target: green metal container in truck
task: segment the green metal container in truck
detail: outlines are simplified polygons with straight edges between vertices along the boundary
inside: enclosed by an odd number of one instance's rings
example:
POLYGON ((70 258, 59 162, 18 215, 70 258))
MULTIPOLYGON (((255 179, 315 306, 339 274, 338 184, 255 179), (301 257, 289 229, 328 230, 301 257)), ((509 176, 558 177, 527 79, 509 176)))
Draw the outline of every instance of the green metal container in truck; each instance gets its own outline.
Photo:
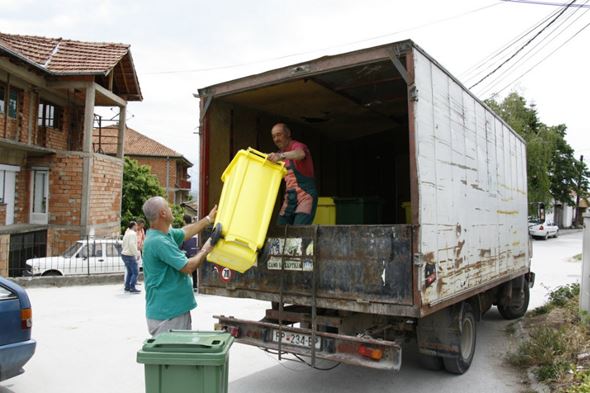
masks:
POLYGON ((137 355, 137 362, 145 365, 145 375, 146 393, 178 393, 190 391, 194 393, 228 392, 228 371, 229 351, 234 339, 229 333, 216 331, 212 332, 183 331, 177 330, 160 334, 154 338, 147 339, 137 355))

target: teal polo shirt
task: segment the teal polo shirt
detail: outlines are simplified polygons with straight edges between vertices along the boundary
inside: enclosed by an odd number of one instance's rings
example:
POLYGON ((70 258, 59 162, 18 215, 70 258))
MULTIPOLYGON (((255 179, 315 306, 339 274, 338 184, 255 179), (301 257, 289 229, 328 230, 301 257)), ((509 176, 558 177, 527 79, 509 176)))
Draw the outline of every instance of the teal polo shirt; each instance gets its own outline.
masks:
POLYGON ((144 282, 146 294, 146 315, 148 319, 165 320, 179 316, 197 307, 192 287, 192 281, 190 275, 178 271, 188 263, 185 255, 179 248, 183 241, 185 234, 183 230, 171 228, 166 235, 160 231, 152 229, 148 230, 143 247, 143 262, 144 282))

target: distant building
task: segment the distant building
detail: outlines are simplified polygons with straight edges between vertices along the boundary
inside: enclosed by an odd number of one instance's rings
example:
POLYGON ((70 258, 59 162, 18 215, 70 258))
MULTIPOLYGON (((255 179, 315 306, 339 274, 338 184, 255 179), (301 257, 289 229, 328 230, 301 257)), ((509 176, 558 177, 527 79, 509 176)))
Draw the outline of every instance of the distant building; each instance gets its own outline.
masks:
MULTIPOLYGON (((155 175, 166 192, 169 202, 179 204, 188 200, 191 187, 191 183, 188 179, 188 169, 194 165, 182 155, 133 129, 126 128, 124 148, 124 153, 126 157, 137 160, 140 164, 150 166, 151 172, 155 175)), ((110 127, 95 128, 93 138, 93 148, 95 152, 102 152, 109 155, 115 155, 118 139, 117 126, 108 126, 110 127)))
MULTIPOLYGON (((93 150, 92 137, 95 106, 119 107, 120 117, 125 119, 127 101, 142 101, 142 95, 128 44, 72 41, 60 38, 16 35, 0 33, 0 275, 21 276, 26 258, 60 253, 75 240, 87 235, 109 236, 120 234, 121 185, 123 170, 123 145, 116 146, 113 158, 93 150)), ((125 130, 124 121, 115 132, 124 140, 125 130)))

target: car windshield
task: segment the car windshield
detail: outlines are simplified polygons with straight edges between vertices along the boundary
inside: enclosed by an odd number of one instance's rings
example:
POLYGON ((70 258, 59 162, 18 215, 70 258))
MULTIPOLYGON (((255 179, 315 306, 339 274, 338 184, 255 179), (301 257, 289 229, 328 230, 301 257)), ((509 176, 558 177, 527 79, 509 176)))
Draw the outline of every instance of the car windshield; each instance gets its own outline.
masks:
POLYGON ((529 224, 541 224, 542 222, 541 220, 537 219, 529 219, 529 224))
POLYGON ((80 243, 75 243, 71 246, 65 251, 63 256, 66 258, 70 258, 77 252, 80 247, 80 243))

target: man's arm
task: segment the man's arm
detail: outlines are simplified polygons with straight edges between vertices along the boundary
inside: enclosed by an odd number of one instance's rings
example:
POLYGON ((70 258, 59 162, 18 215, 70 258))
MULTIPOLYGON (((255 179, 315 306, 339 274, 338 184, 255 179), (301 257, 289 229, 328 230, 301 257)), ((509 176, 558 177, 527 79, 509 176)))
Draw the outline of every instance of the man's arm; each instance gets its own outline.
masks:
POLYGON ((188 226, 183 227, 184 234, 184 240, 187 240, 199 233, 209 225, 214 223, 217 210, 217 206, 215 205, 208 215, 200 220, 192 224, 186 225, 188 226))
POLYGON ((272 153, 268 155, 268 159, 272 162, 274 162, 283 161, 288 159, 297 161, 302 160, 306 157, 306 155, 303 149, 296 149, 294 150, 282 153, 272 153))
POLYGON ((193 257, 189 259, 187 263, 180 271, 180 272, 188 274, 192 274, 206 259, 206 257, 210 252, 213 248, 210 243, 209 239, 203 246, 201 250, 193 257))

